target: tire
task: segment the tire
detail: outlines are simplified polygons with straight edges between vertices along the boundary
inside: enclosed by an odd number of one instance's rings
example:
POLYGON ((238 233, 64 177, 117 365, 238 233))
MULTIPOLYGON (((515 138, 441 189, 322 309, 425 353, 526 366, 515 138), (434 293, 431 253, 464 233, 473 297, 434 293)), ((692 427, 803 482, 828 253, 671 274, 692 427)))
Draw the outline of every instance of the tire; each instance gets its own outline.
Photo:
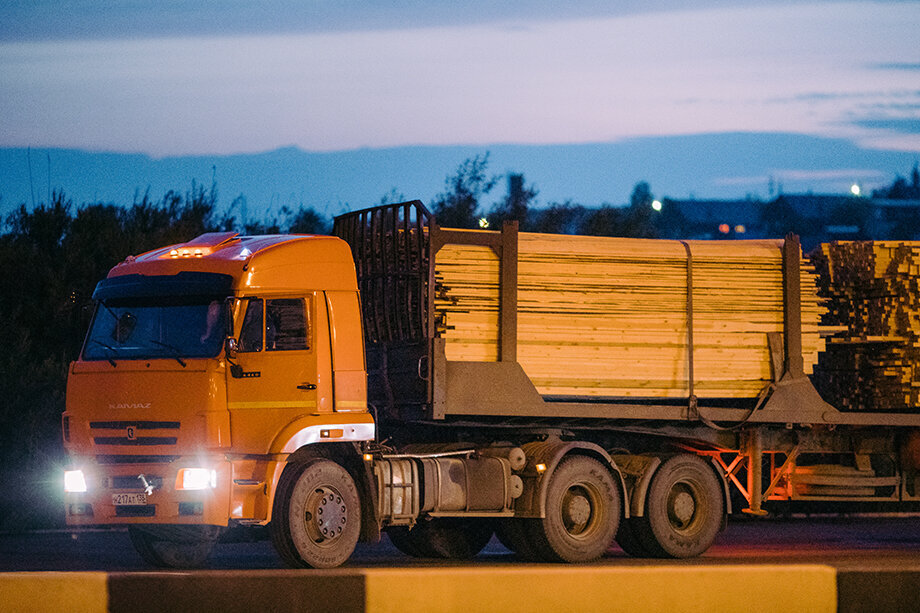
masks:
POLYGON ((191 535, 187 538, 180 540, 174 534, 159 531, 155 528, 147 528, 129 527, 129 536, 132 544, 143 560, 152 566, 163 568, 171 568, 192 569, 204 567, 218 538, 218 530, 203 530, 197 538, 191 535))
POLYGON ((616 537, 616 542, 624 552, 633 557, 642 558, 655 557, 653 553, 645 545, 640 534, 641 528, 636 525, 641 518, 628 518, 621 521, 616 537))
POLYGON ((431 558, 436 557, 432 551, 427 548, 427 543, 419 537, 415 530, 404 526, 394 526, 387 529, 386 532, 392 544, 402 553, 411 557, 420 558, 431 558))
POLYGON ((354 480, 344 468, 332 461, 324 459, 315 459, 299 466, 292 466, 285 470, 280 480, 270 526, 273 545, 286 564, 292 567, 325 568, 337 567, 346 562, 353 552, 360 534, 361 520, 360 498, 354 480))
POLYGON ((710 547, 721 527, 724 516, 723 490, 712 468, 702 459, 694 455, 682 454, 667 459, 653 476, 649 489, 644 516, 635 518, 634 533, 640 544, 652 557, 665 558, 686 558, 700 555, 710 547))
POLYGON ((592 561, 602 556, 610 546, 617 531, 621 515, 622 499, 619 488, 609 470, 599 461, 586 456, 570 456, 562 461, 553 473, 547 490, 545 518, 530 521, 526 524, 531 537, 533 551, 539 559, 549 561, 582 562, 592 561))
POLYGON ((538 561, 540 557, 533 547, 530 532, 529 524, 535 523, 537 520, 522 518, 509 518, 499 520, 498 527, 496 530, 496 534, 503 545, 516 554, 519 559, 523 561, 538 561))
POLYGON ((475 557, 488 543, 493 533, 491 523, 485 520, 472 520, 461 518, 436 518, 426 521, 420 521, 412 528, 394 527, 387 530, 392 543, 402 552, 413 557, 451 559, 465 560, 475 557))

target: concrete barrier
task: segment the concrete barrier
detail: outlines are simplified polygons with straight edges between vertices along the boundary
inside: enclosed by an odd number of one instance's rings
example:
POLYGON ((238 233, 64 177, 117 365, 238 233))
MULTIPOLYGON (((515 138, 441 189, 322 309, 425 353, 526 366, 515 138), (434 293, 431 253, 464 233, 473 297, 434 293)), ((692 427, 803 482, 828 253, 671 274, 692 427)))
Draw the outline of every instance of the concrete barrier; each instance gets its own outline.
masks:
POLYGON ((468 568, 342 569, 327 571, 227 571, 107 573, 0 573, 0 610, 39 613, 46 611, 103 611, 135 613, 187 610, 233 613, 239 611, 370 613, 395 613, 556 612, 629 611, 706 613, 740 611, 745 613, 802 611, 827 612, 837 611, 838 574, 832 567, 817 565, 743 565, 623 567, 549 566, 483 567, 468 568))
POLYGON ((913 612, 920 611, 920 567, 898 570, 837 570, 838 611, 842 613, 853 613, 886 611, 913 612))
POLYGON ((31 573, 0 573, 0 611, 7 613, 41 613, 47 611, 54 612, 93 613, 108 611, 107 573, 101 572, 33 572, 31 573))
POLYGON ((835 570, 825 566, 751 566, 560 567, 542 567, 475 569, 451 569, 373 570, 365 572, 366 608, 367 613, 405 613, 411 611, 426 611, 444 613, 469 613, 481 611, 525 612, 644 611, 668 613, 746 612, 836 611, 835 570))

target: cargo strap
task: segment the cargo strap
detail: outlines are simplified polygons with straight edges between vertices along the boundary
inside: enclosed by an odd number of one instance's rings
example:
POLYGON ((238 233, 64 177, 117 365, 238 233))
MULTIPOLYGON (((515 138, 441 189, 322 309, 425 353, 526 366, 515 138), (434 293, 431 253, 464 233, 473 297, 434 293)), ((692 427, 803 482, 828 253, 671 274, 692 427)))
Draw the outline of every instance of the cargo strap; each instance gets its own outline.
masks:
POLYGON ((683 246, 686 252, 687 258, 687 279, 686 302, 687 330, 688 372, 688 385, 689 417, 699 416, 697 398, 695 394, 694 369, 693 304, 693 265, 691 249, 688 242, 681 240, 680 242, 683 246))
POLYGON ((693 264, 691 248, 687 241, 681 240, 687 256, 687 282, 686 303, 688 358, 688 420, 697 419, 712 429, 723 431, 737 430, 747 423, 758 409, 762 407, 775 388, 775 383, 771 382, 761 390, 755 403, 742 420, 730 426, 721 426, 701 414, 697 396, 695 395, 693 317, 693 264))

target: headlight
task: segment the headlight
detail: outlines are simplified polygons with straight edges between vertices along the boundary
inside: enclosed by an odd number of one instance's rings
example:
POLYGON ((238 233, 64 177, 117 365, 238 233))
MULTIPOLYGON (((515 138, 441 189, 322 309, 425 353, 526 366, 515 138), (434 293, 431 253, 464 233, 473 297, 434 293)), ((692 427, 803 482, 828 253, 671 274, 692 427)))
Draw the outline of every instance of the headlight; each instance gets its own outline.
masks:
POLYGON ((69 470, 64 472, 64 491, 68 493, 81 493, 87 491, 86 479, 82 470, 69 470))
POLYGON ((201 490, 211 488, 215 488, 217 484, 217 474, 215 470, 204 468, 184 468, 179 470, 176 481, 175 490, 201 490))

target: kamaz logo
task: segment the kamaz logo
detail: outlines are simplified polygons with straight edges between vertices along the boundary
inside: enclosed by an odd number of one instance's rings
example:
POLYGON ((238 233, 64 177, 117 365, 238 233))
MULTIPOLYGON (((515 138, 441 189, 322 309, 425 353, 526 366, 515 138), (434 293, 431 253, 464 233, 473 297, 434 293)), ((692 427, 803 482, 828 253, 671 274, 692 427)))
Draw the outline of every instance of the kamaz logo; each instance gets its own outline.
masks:
POLYGON ((149 409, 153 403, 111 403, 107 406, 110 410, 125 409, 149 409))

